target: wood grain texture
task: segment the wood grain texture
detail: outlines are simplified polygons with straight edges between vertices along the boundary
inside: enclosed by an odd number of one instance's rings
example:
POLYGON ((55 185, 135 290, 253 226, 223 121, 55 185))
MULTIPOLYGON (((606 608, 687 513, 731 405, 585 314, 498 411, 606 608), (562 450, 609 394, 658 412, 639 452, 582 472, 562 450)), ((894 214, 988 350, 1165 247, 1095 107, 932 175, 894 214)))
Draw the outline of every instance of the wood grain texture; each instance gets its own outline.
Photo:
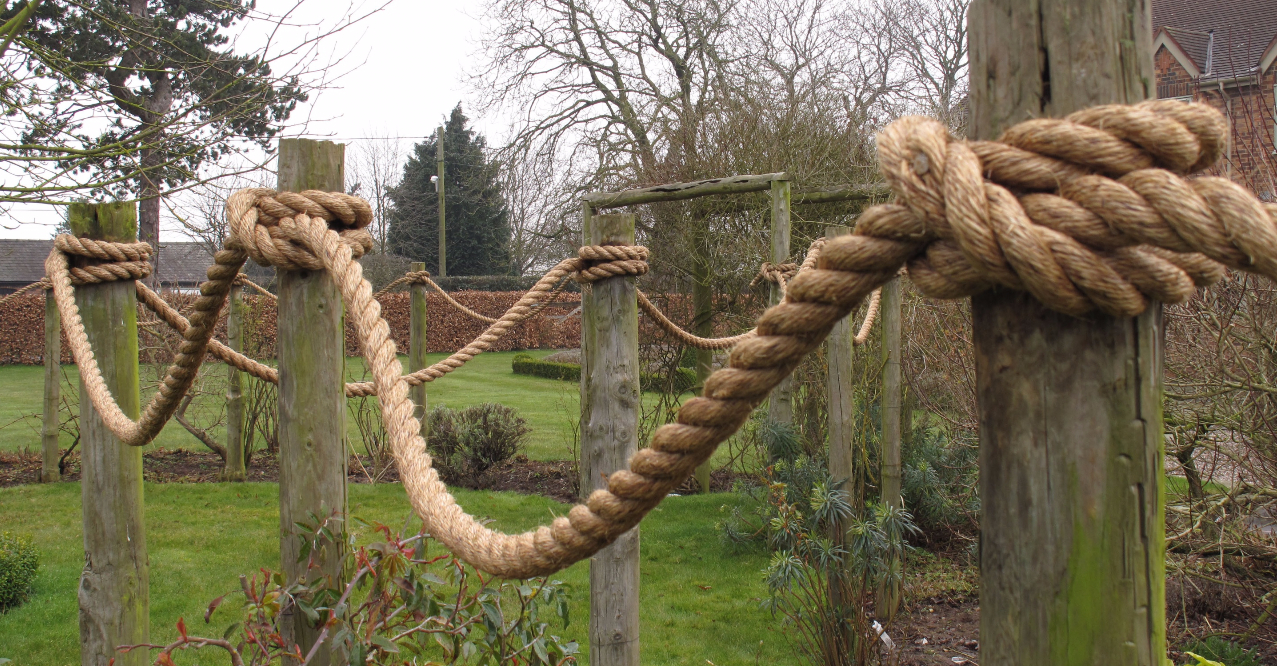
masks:
MULTIPOLYGON (((423 284, 415 283, 409 286, 410 296, 410 339, 408 360, 409 372, 415 372, 428 366, 426 353, 427 343, 428 309, 427 305, 428 287, 423 284)), ((415 414, 421 422, 421 434, 425 438, 428 430, 427 417, 428 409, 426 384, 410 387, 410 397, 416 407, 415 414)), ((409 271, 425 271, 425 262, 412 262, 409 271)))
POLYGON ((665 184, 644 188, 612 192, 595 192, 586 194, 583 199, 596 210, 629 206, 650 203, 684 200, 707 196, 765 191, 771 189, 774 181, 788 181, 788 175, 784 173, 747 175, 709 179, 694 182, 665 184))
POLYGON ((60 481, 61 477, 59 466, 60 455, 59 438, 60 368, 61 350, 60 327, 60 316, 52 290, 45 290, 45 306, 44 385, 41 438, 42 463, 41 482, 49 483, 60 481))
MULTIPOLYGON (((1135 320, 1095 316, 1083 321, 1051 312, 1024 293, 996 291, 973 297, 974 339, 980 424, 981 564, 981 665, 1053 664, 1162 666, 1165 659, 1163 477, 1160 406, 1162 335, 1160 304, 1135 320)), ((1094 104, 1139 101, 1150 95, 1153 86, 1149 8, 1143 0, 977 0, 970 10, 972 137, 992 139, 1011 124, 1032 117, 1057 117, 1094 104)))
MULTIPOLYGON (((226 364, 227 374, 226 406, 227 414, 226 434, 227 436, 225 465, 222 474, 222 480, 228 482, 243 482, 246 478, 246 465, 244 443, 245 405, 243 391, 244 374, 229 363, 226 364)), ((243 288, 239 286, 232 286, 228 295, 227 316, 227 344, 232 350, 242 353, 244 344, 244 329, 245 303, 243 299, 243 288)))
MULTIPOLYGON (((627 467, 629 458, 637 451, 640 402, 638 345, 638 313, 636 280, 632 277, 606 279, 588 286, 582 298, 581 444, 582 494, 606 487, 606 476, 612 472, 627 467)), ((594 666, 639 666, 639 526, 635 527, 590 559, 590 663, 594 666)), ((635 243, 635 217, 631 214, 594 215, 587 206, 583 224, 585 245, 635 243)))
MULTIPOLYGON (((828 420, 829 460, 828 458, 829 475, 836 481, 849 482, 853 473, 853 453, 855 426, 854 408, 855 402, 853 379, 854 347, 852 341, 854 335, 852 314, 835 324, 826 342, 828 368, 827 387, 829 405, 828 420)), ((849 228, 841 225, 828 225, 825 229, 825 237, 832 238, 849 233, 849 228)), ((834 536, 841 536, 841 529, 834 536)))
MULTIPOLYGON (((80 402, 82 497, 85 562, 78 592, 82 666, 107 666, 113 658, 116 666, 143 666, 151 662, 144 650, 121 655, 115 651, 118 645, 144 643, 149 641, 149 560, 146 545, 143 487, 142 447, 127 446, 112 434, 96 412, 82 384, 80 402)), ((96 285, 83 285, 76 288, 76 301, 105 384, 125 415, 136 420, 140 412, 136 306, 134 285, 125 280, 96 285)), ((137 204, 73 204, 68 212, 71 234, 102 240, 130 242, 137 238, 137 204)))
POLYGON ((880 501, 885 505, 900 508, 903 503, 901 496, 901 428, 902 424, 901 341, 901 285, 898 277, 889 281, 882 286, 880 306, 881 348, 883 369, 882 380, 881 416, 882 420, 881 487, 880 501))
MULTIPOLYGON (((313 568, 297 560, 302 542, 295 523, 311 523, 347 509, 345 429, 343 306, 338 289, 327 272, 281 271, 279 275, 278 312, 280 515, 282 569, 289 580, 314 579, 321 576, 340 581, 343 542, 334 542, 311 554, 313 568)), ((344 144, 291 138, 280 142, 279 189, 290 191, 315 190, 344 191, 344 144)), ((306 654, 320 632, 299 611, 283 622, 286 640, 298 642, 306 654)), ((318 666, 340 662, 338 657, 320 650, 318 666)))
MULTIPOLYGON (((791 212, 791 183, 787 180, 773 180, 771 184, 771 262, 775 265, 789 261, 790 252, 791 212)), ((786 376, 771 393, 768 404, 768 419, 773 422, 792 423, 793 419, 792 389, 793 383, 792 377, 786 376)), ((769 306, 779 303, 783 295, 779 285, 773 283, 770 291, 769 306)))

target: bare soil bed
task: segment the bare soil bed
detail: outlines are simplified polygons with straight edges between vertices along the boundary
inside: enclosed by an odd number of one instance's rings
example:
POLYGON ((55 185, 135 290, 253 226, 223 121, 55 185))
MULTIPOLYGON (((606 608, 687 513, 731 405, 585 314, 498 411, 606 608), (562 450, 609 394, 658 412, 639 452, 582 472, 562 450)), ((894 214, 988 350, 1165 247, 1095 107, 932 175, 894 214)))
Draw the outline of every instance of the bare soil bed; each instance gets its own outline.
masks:
MULTIPOLYGON (((509 491, 524 494, 545 496, 561 502, 575 501, 577 472, 573 460, 538 461, 519 455, 486 471, 476 479, 467 480, 456 485, 473 490, 509 491)), ((156 483, 187 483, 218 482, 222 465, 221 459, 215 453, 157 448, 143 453, 144 480, 156 483)), ((0 488, 38 482, 41 465, 40 455, 35 452, 0 452, 0 488)), ((349 482, 366 483, 374 478, 379 482, 399 482, 397 471, 393 465, 379 474, 368 458, 351 456, 349 463, 349 482)), ((254 482, 278 482, 278 461, 272 453, 257 452, 248 465, 247 480, 254 482)), ((729 491, 738 475, 728 470, 717 470, 712 473, 711 487, 714 492, 729 491)), ((80 477, 79 454, 75 451, 66 458, 64 481, 78 481, 80 477)), ((695 492, 695 485, 689 480, 675 492, 683 494, 695 492)))

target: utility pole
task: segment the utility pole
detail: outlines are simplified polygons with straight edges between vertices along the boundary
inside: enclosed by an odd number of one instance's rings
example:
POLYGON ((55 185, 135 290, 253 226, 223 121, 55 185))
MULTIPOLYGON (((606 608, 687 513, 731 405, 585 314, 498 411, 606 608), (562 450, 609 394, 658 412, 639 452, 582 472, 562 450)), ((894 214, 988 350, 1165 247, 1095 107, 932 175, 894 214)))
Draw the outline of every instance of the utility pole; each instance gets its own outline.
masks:
POLYGON ((437 276, 442 277, 447 277, 446 264, 446 217, 445 182, 446 178, 444 141, 445 133, 445 126, 441 125, 437 131, 437 138, 436 171, 437 179, 436 183, 439 219, 438 238, 438 267, 437 276))

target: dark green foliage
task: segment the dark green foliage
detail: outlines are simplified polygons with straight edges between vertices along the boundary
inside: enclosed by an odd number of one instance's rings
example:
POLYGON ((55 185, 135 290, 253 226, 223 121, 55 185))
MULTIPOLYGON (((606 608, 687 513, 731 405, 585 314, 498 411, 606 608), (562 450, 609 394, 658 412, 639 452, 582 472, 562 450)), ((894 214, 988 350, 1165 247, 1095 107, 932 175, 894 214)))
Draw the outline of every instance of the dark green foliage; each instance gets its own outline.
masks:
POLYGON ((877 653, 873 648, 877 635, 867 611, 876 589, 900 583, 907 536, 918 532, 908 511, 873 505, 857 512, 840 482, 829 477, 825 461, 804 455, 802 439, 790 425, 763 422, 756 429, 771 459, 764 471, 763 484, 741 488, 748 501, 732 506, 730 518, 718 524, 725 542, 736 545, 763 544, 773 553, 765 575, 770 595, 763 605, 784 622, 797 651, 808 663, 829 666, 868 665, 877 653), (830 537, 838 525, 847 531, 843 543, 830 537))
MULTIPOLYGON (((512 273, 509 245, 511 234, 508 210, 497 180, 498 167, 487 160, 485 139, 467 127, 468 121, 458 104, 445 125, 444 139, 445 163, 446 268, 449 276, 474 276, 507 275, 512 273)), ((433 137, 415 145, 406 165, 399 185, 389 191, 393 206, 390 212, 389 248, 392 253, 425 263, 428 271, 438 274, 438 197, 430 176, 437 176, 437 139, 433 137)))
MULTIPOLYGON (((255 0, 196 0, 144 2, 145 16, 131 14, 130 3, 116 0, 87 0, 73 3, 43 2, 20 44, 32 72, 49 80, 53 97, 93 97, 118 116, 113 122, 83 126, 83 117, 67 112, 64 105, 44 107, 27 106, 26 113, 34 115, 20 142, 31 145, 69 144, 88 151, 75 170, 124 175, 143 189, 143 179, 172 188, 194 179, 201 165, 239 150, 245 139, 265 148, 299 102, 307 99, 296 77, 279 77, 259 55, 238 55, 231 39, 256 6, 255 0), (140 162, 134 150, 142 151, 140 162)), ((25 3, 5 3, 0 19, 12 17, 25 3)), ((110 195, 126 199, 128 192, 123 187, 110 195)))
POLYGON ((581 365, 572 363, 564 363, 539 360, 528 354, 519 354, 514 357, 512 364, 513 372, 517 374, 569 381, 580 381, 581 365))
POLYGON ((530 429, 515 409, 495 403, 482 403, 457 412, 444 406, 437 406, 430 411, 428 446, 436 467, 445 481, 453 483, 474 479, 493 466, 512 458, 522 449, 530 429))
POLYGON ((5 610, 18 605, 25 601, 38 571, 38 553, 30 537, 16 536, 8 532, 0 533, 0 610, 5 610))
POLYGON ((970 527, 973 519, 979 512, 979 499, 976 487, 978 472, 978 449, 974 444, 952 436, 950 429, 931 425, 925 417, 920 419, 902 445, 902 494, 906 505, 917 518, 918 524, 928 531, 951 530, 970 527))
MULTIPOLYGON (((1187 653, 1192 653, 1203 659, 1220 663, 1226 666, 1260 666, 1261 662, 1255 653, 1234 642, 1216 636, 1212 636, 1204 640, 1195 640, 1184 646, 1181 651, 1187 653)), ((1198 666, 1199 660, 1193 659, 1187 663, 1192 666, 1198 666)))
MULTIPOLYGON (((512 361, 513 372, 517 374, 569 381, 580 381, 581 366, 577 364, 546 361, 537 359, 527 354, 518 354, 512 361)), ((699 383, 695 371, 687 368, 676 368, 673 377, 673 392, 677 395, 693 390, 699 383)), ((643 392, 663 391, 669 384, 666 377, 653 373, 640 373, 640 387, 643 392)))

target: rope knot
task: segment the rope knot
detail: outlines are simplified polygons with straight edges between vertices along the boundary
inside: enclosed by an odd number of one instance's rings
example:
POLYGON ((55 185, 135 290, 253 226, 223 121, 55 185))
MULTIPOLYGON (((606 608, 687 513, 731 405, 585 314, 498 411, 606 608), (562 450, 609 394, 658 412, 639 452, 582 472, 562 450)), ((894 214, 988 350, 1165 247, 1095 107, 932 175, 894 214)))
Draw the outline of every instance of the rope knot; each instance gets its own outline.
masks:
POLYGON ((758 273, 749 285, 751 289, 763 282, 769 282, 777 284, 781 290, 785 290, 787 282, 793 278, 800 271, 800 266, 796 263, 781 263, 763 262, 758 273))
POLYGON ((144 279, 152 273, 151 257, 154 249, 146 242, 122 243, 82 238, 66 234, 59 234, 54 241, 55 250, 69 257, 77 257, 76 261, 69 269, 70 280, 74 285, 97 284, 111 281, 144 279))
POLYGON ((261 188, 237 191, 226 201, 230 231, 226 247, 242 250, 258 264, 284 270, 322 270, 325 266, 317 254, 322 251, 322 238, 328 230, 333 231, 356 259, 372 249, 372 235, 364 229, 372 220, 371 206, 361 198, 346 194, 308 190, 300 193, 284 192, 261 188))
POLYGON ((579 268, 576 280, 581 283, 590 283, 612 277, 637 276, 645 275, 649 270, 648 259, 649 253, 647 247, 634 245, 592 245, 579 248, 578 253, 579 268))
POLYGON ((1221 114, 1206 105, 1154 100, 1133 106, 1110 105, 1090 108, 1059 119, 1034 119, 1008 129, 997 142, 955 140, 941 123, 922 117, 906 117, 890 125, 879 137, 878 148, 882 172, 898 201, 868 210, 858 224, 858 233, 908 244, 911 251, 903 253, 912 279, 927 295, 942 298, 964 297, 997 285, 1027 291, 1052 309, 1079 317, 1096 310, 1120 317, 1142 313, 1150 299, 1176 304, 1222 276, 1223 265, 1277 276, 1277 259, 1265 259, 1277 242, 1277 229, 1268 212, 1245 189, 1220 178, 1183 178, 1217 161, 1228 131, 1221 114))

